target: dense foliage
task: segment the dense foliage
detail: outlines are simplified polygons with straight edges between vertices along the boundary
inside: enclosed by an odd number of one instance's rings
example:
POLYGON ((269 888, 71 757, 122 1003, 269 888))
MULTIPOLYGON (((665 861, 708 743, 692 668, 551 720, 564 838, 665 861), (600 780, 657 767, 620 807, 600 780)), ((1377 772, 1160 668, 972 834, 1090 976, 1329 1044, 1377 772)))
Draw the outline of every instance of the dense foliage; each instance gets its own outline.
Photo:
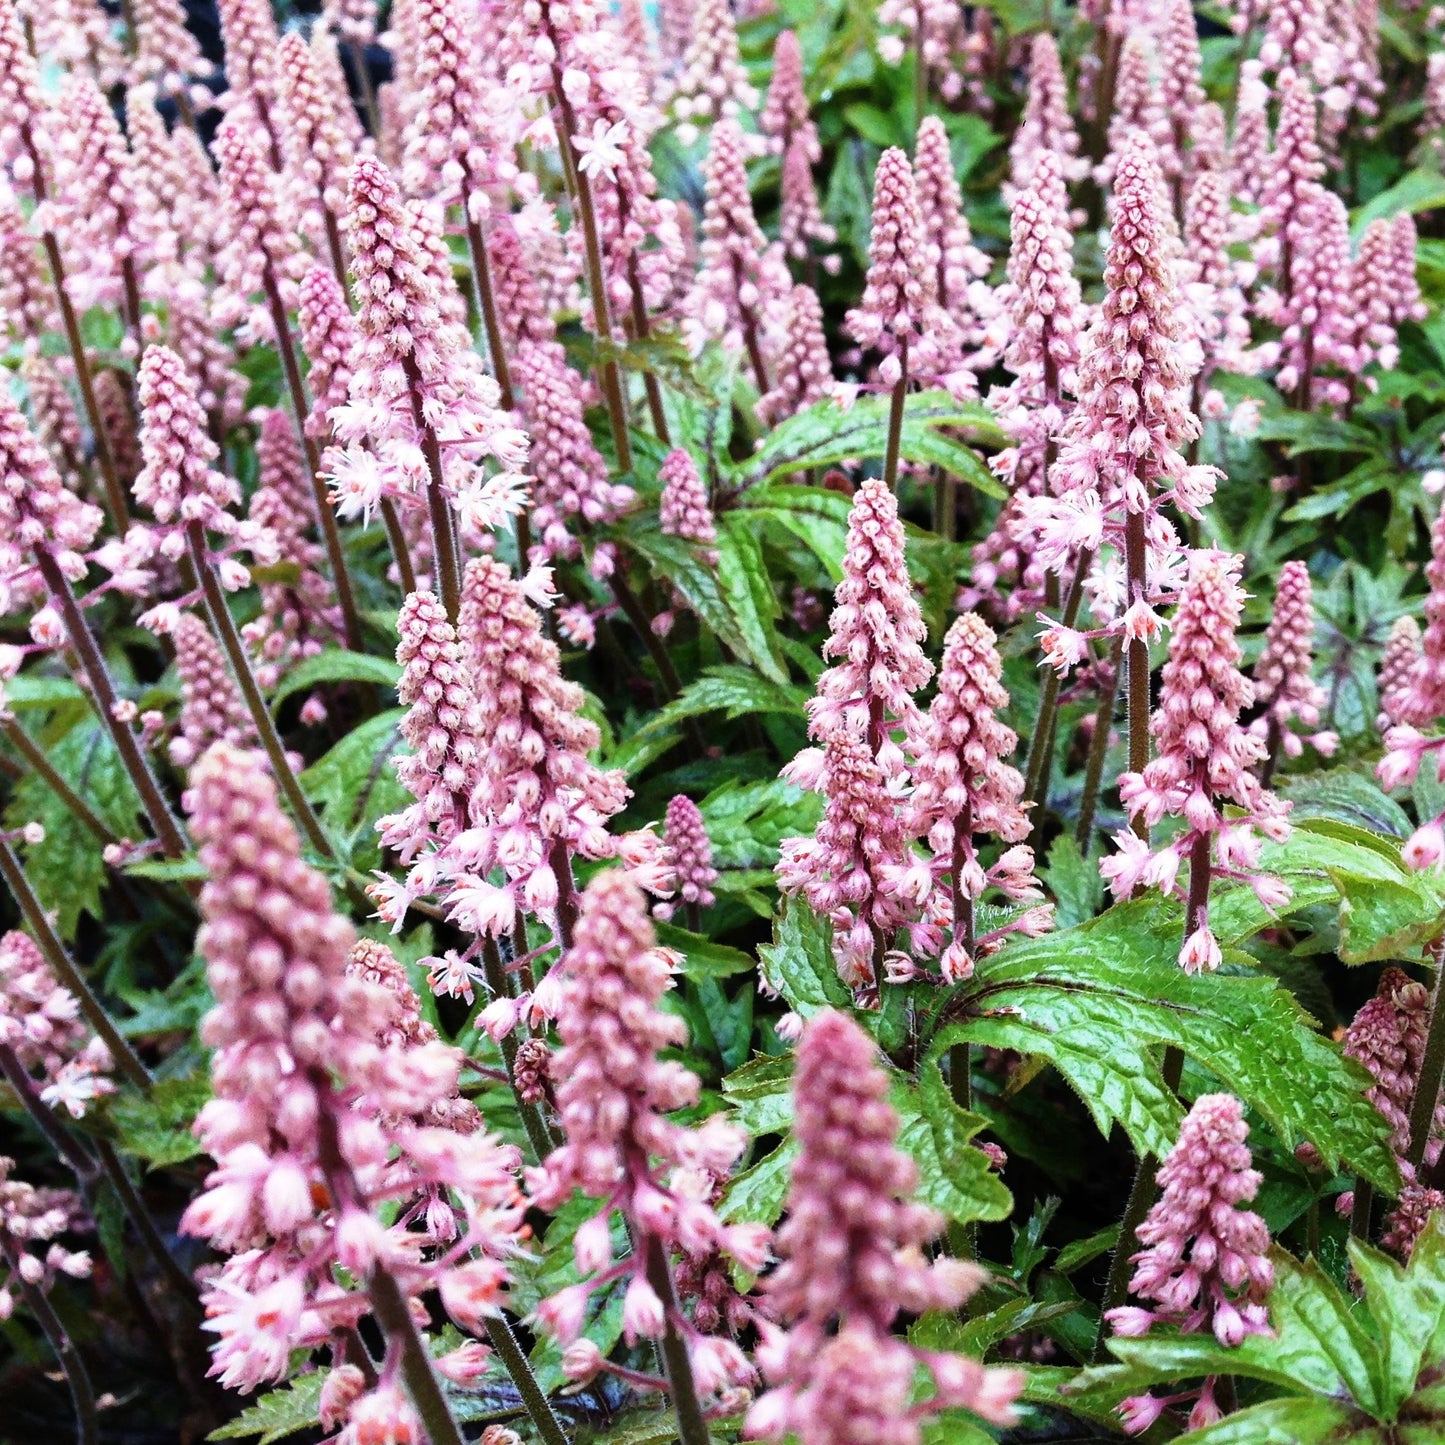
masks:
POLYGON ((136 1441, 335 1439, 347 1445, 788 1440, 807 1445, 945 1445, 1112 1438, 1423 1445, 1445 1435, 1445 540, 1444 12, 1405 0, 988 0, 494 0, 333 0, 307 9, 257 0, 0 0, 0 788, 0 1154, 0 1438, 136 1441))

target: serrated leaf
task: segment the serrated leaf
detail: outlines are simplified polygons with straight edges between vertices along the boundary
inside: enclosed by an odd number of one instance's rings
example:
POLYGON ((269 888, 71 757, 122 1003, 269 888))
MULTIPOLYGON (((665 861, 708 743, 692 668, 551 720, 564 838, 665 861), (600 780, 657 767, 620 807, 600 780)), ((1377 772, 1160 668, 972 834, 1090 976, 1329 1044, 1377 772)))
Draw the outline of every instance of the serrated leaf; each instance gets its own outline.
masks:
POLYGON ((771 521, 787 529, 807 546, 824 566, 834 584, 840 580, 851 499, 838 492, 808 486, 779 484, 755 487, 743 495, 742 506, 747 517, 760 521, 771 521))
POLYGON ((207 1439, 213 1441, 259 1437, 255 1445, 266 1445, 318 1424, 321 1393, 328 1371, 316 1371, 301 1376, 285 1386, 262 1395, 237 1418, 212 1431, 207 1439))
MULTIPOLYGON (((8 825, 15 828, 37 820, 46 831, 41 843, 23 845, 26 873, 43 906, 55 914, 62 938, 73 939, 81 912, 99 918, 106 871, 99 841, 35 773, 27 770, 20 780, 5 815, 8 825)), ((133 784, 108 734, 95 722, 88 719, 70 728, 57 742, 43 745, 49 761, 69 786, 83 798, 117 836, 138 836, 142 811, 133 784)))
POLYGON ((1408 1267, 1353 1239, 1348 1242, 1350 1262, 1363 1287, 1364 1301, 1378 1329, 1384 1367, 1384 1418, 1395 1419, 1402 1405, 1415 1391, 1423 1366, 1438 1367, 1445 1355, 1445 1224, 1437 1212, 1416 1242, 1408 1267))
POLYGON ((722 1082, 723 1094, 732 1110, 735 1122, 753 1137, 788 1133, 792 1128, 793 1114, 790 1090, 793 1065, 792 1056, 756 1058, 729 1074, 722 1082))
POLYGON ((1357 1412, 1342 1404, 1322 1399, 1297 1397, 1267 1401, 1234 1413, 1211 1425, 1179 1437, 1178 1445, 1324 1445, 1328 1442, 1353 1445, 1385 1445, 1385 1439, 1376 1430, 1365 1427, 1357 1412))
POLYGON ((682 539, 643 529, 628 531, 625 541, 663 579, 672 584, 701 620, 729 650, 745 662, 756 661, 721 588, 717 569, 708 565, 695 546, 682 539))
POLYGON ((1327 819, 1402 838, 1412 832, 1412 825, 1406 812, 1370 778, 1352 771, 1338 770, 1329 772, 1290 776, 1280 781, 1276 789, 1291 803, 1290 821, 1296 826, 1310 819, 1327 819))
POLYGON ((293 694, 321 684, 350 681, 370 683, 394 689, 401 675, 401 667, 390 658, 331 649, 305 659, 283 677, 273 695, 273 706, 277 707, 293 694))
POLYGON ((758 948, 760 970, 767 985, 785 998, 791 1008, 805 1018, 824 1006, 850 1007, 851 995, 839 977, 831 946, 831 929, 806 903, 795 897, 784 901, 775 929, 773 943, 758 948))
POLYGON ((755 529, 746 514, 732 510, 718 520, 716 576, 723 598, 746 645, 747 653, 764 677, 780 685, 789 683, 788 663, 780 647, 775 621, 781 614, 755 529))
POLYGON ((188 1077, 161 1079, 144 1095, 131 1091, 124 1092, 113 1101, 108 1112, 117 1133, 116 1142, 121 1151, 144 1160, 153 1168, 176 1165, 203 1152, 192 1130, 196 1116, 211 1096, 210 1079, 205 1073, 188 1077))
POLYGON ((377 818, 405 807, 412 799, 398 780, 390 759, 402 743, 399 729, 406 710, 393 709, 361 723, 299 777, 306 796, 323 810, 323 821, 332 834, 349 840, 352 860, 356 868, 367 871, 379 865, 380 849, 373 825, 377 818))
POLYGON ((988 1123, 982 1116, 962 1109, 952 1100, 936 1060, 927 1060, 921 1070, 918 1085, 907 1084, 897 1102, 901 1119, 898 1146, 912 1156, 919 1169, 918 1197, 959 1224, 1006 1219, 1014 1207, 1011 1193, 991 1168, 988 1157, 968 1142, 988 1123))
MULTIPOLYGON (((810 469, 884 457, 887 445, 890 397, 866 395, 843 412, 833 400, 823 400, 772 429, 761 446, 736 472, 734 483, 741 490, 810 469)), ((1001 441, 996 419, 980 402, 957 403, 944 392, 932 391, 908 396, 899 451, 904 459, 930 464, 937 458, 963 480, 989 495, 1002 498, 1005 490, 970 449, 936 430, 941 427, 967 428, 991 441, 1001 441)))
POLYGON ((1344 1295, 1313 1258, 1302 1264, 1277 1248, 1271 1253, 1276 1281, 1268 1299, 1273 1335, 1249 1335, 1236 1347, 1225 1347, 1208 1331, 1187 1335, 1160 1332, 1137 1338, 1111 1337, 1108 1349, 1123 1363, 1084 1372, 1080 1384, 1108 1380, 1127 1385, 1131 1393, 1157 1384, 1215 1374, 1232 1374, 1260 1380, 1292 1394, 1308 1393, 1337 1400, 1349 1400, 1377 1420, 1386 1404, 1384 1365, 1379 1346, 1356 1317, 1344 1295))
POLYGON ((1105 1133, 1116 1120, 1126 1128, 1138 1152, 1159 1156, 1173 1144, 1181 1116, 1181 1107, 1158 1073, 1162 1044, 1174 1044, 1262 1114, 1280 1134, 1286 1149, 1311 1140, 1332 1168, 1343 1161, 1393 1195, 1399 1177, 1377 1113, 1364 1096, 1367 1079, 1334 1045, 1317 1034, 1293 998, 1271 978, 1228 975, 1191 976, 1177 967, 1177 943, 1139 925, 1149 917, 1146 905, 1119 905, 1092 923, 1010 947, 981 963, 961 999, 972 1020, 946 1030, 937 1047, 965 1039, 1048 1058, 1073 1085, 1105 1133))
POLYGON ((725 1191, 719 1213, 726 1222, 754 1222, 773 1226, 781 1215, 789 1186, 792 1166, 798 1152, 796 1140, 789 1139, 758 1162, 734 1177, 725 1191))
POLYGON ((1042 871, 1043 879, 1056 900, 1055 919, 1057 927, 1069 927, 1086 921, 1095 915, 1103 900, 1103 882, 1096 860, 1085 858, 1071 835, 1061 834, 1049 848, 1047 865, 1042 871))

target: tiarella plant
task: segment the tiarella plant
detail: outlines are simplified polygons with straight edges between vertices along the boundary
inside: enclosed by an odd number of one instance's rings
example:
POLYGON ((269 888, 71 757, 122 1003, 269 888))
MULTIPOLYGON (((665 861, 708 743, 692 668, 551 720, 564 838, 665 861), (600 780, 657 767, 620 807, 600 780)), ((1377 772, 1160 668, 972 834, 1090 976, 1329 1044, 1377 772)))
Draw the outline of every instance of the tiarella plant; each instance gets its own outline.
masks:
POLYGON ((1445 249, 1445 12, 1402 0, 1081 0, 1076 6, 948 0, 199 0, 0 0, 0 1386, 6 1439, 335 1441, 339 1445, 735 1445, 1010 1445, 1132 1435, 1204 1445, 1423 1445, 1445 1437, 1445 249))

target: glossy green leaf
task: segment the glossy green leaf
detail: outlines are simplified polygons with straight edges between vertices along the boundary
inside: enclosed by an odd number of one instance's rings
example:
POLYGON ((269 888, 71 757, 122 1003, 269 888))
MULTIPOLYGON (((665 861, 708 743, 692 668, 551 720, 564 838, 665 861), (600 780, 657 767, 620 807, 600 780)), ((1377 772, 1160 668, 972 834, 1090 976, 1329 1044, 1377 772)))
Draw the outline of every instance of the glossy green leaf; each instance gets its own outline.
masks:
POLYGON ((401 675, 401 668, 393 659, 339 650, 327 650, 304 660, 284 675, 272 697, 273 706, 277 707, 291 695, 321 684, 351 681, 369 683, 394 689, 401 675))
POLYGON ((302 1375, 285 1386, 263 1394, 237 1417, 211 1432, 207 1439, 213 1441, 257 1438, 256 1445, 267 1445, 318 1424, 321 1392, 329 1371, 321 1370, 302 1375))

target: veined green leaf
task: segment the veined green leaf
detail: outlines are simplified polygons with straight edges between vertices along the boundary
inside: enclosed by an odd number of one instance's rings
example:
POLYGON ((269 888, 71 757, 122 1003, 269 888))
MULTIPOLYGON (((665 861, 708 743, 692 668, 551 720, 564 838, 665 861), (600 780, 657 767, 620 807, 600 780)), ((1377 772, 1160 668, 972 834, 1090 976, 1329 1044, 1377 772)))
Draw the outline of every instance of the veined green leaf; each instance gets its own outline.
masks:
POLYGON ((394 689, 401 675, 401 667, 390 658, 332 649, 305 659, 282 678, 273 695, 272 704, 277 707, 293 694, 323 683, 350 681, 370 683, 394 689))
POLYGON ((284 1386, 262 1395, 239 1416, 211 1432, 207 1439, 212 1441, 257 1438, 256 1445, 269 1445, 318 1423, 321 1392, 329 1371, 321 1370, 302 1375, 284 1386))

